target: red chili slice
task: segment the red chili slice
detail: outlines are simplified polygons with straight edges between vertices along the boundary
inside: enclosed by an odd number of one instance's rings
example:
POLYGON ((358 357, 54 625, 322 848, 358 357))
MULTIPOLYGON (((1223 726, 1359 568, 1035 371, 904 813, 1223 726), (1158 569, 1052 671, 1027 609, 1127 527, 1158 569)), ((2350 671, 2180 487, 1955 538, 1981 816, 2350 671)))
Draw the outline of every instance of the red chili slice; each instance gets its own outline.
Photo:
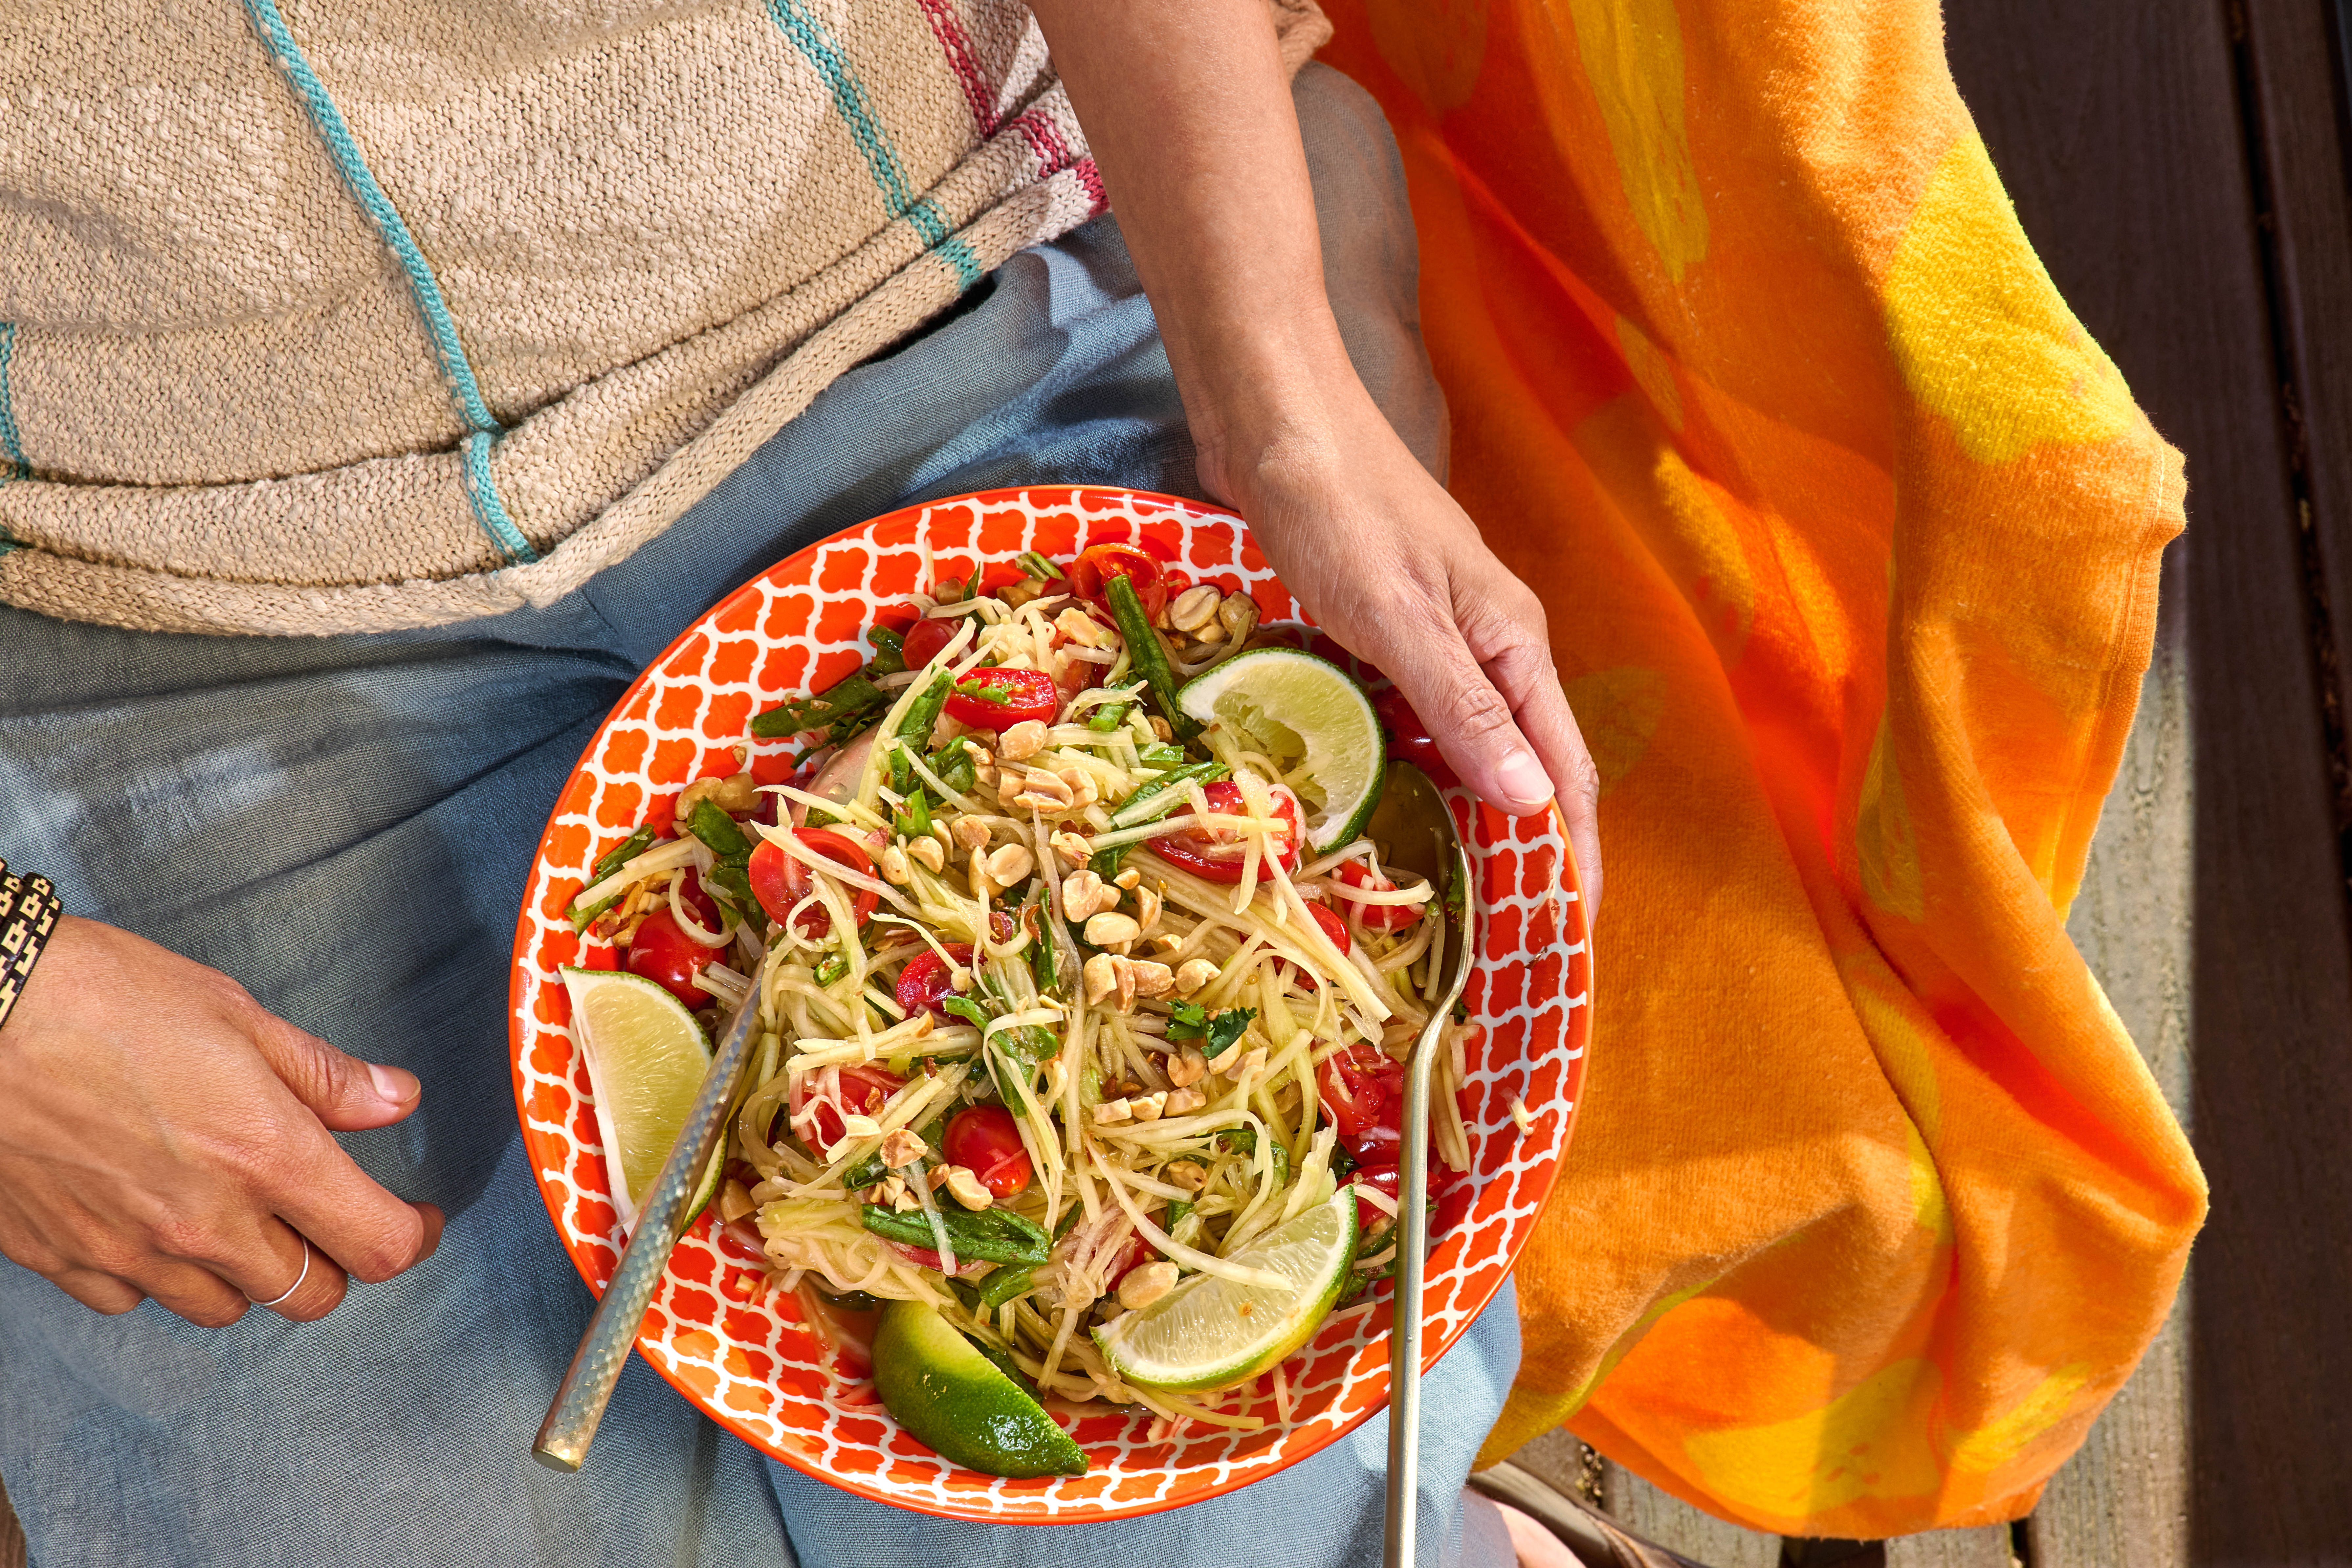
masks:
MULTIPOLYGON (((753 893, 772 919, 782 921, 813 887, 812 872, 802 861, 786 854, 778 843, 763 838, 750 857, 747 873, 753 893)), ((795 828, 793 837, 818 855, 853 871, 871 876, 874 863, 865 845, 855 837, 828 828, 795 828)), ((802 913, 793 928, 805 937, 820 938, 830 931, 831 914, 821 903, 802 913)), ((855 921, 862 927, 878 906, 878 894, 870 889, 850 888, 855 921)))
MULTIPOLYGON (((1150 840, 1150 848, 1163 858, 1205 880, 1237 884, 1242 878, 1248 840, 1237 832, 1186 826, 1150 840)), ((1300 835, 1298 807, 1286 791, 1276 791, 1272 814, 1281 825, 1276 858, 1286 873, 1298 865, 1300 835)), ((1206 784, 1203 793, 1212 813, 1246 815, 1249 807, 1239 785, 1228 780, 1206 784)))
POLYGON ((975 729, 999 731, 1031 719, 1050 724, 1060 709, 1061 695, 1051 675, 1043 670, 1016 668, 987 668, 971 671, 957 682, 944 707, 948 716, 975 729))

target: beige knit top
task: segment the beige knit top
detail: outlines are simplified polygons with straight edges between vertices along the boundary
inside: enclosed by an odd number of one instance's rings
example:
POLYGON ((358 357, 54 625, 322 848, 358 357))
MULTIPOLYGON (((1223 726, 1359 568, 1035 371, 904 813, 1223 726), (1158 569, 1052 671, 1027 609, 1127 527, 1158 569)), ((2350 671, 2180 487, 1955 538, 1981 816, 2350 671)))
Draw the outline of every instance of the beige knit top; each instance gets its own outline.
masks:
MULTIPOLYGON (((7 0, 0 37, 0 600, 68 617, 153 629, 311 634, 434 625, 552 601, 660 531, 837 375, 930 316, 1018 249, 1064 233, 1103 207, 1102 186, 1033 19, 1016 0, 7 0)), ((1328 34, 1311 0, 1272 0, 1293 70, 1328 34)))

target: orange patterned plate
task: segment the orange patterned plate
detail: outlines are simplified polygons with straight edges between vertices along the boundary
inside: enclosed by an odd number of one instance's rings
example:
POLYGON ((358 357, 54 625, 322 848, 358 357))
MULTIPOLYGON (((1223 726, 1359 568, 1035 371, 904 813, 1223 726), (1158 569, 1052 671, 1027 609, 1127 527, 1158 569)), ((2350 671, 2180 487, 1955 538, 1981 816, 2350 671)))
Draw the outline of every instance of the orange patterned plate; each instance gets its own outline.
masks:
MULTIPOLYGON (((842 679, 863 662, 862 636, 880 611, 938 574, 961 576, 1030 549, 1065 562, 1087 542, 1145 538, 1196 580, 1254 594, 1268 624, 1304 620, 1238 518, 1187 500, 1116 489, 1059 487, 987 492, 912 507, 844 531, 785 560, 725 599, 687 630, 628 689, 591 743, 552 811, 517 925, 509 996, 513 1080, 525 1147, 559 1236, 591 1289, 602 1292, 625 1242, 609 1195, 585 1065, 571 1038, 559 966, 577 961, 581 943, 562 913, 595 858, 625 837, 655 801, 709 772, 730 772, 753 712, 842 679)), ((1150 1417, 1108 1411, 1065 1421, 1093 1463, 1081 1479, 1001 1479, 952 1467, 900 1432, 877 1402, 862 1366, 844 1363, 810 1329, 797 1298, 765 1289, 755 1260, 704 1215, 677 1248, 637 1340, 642 1355, 696 1405, 764 1453, 855 1494, 925 1512, 990 1522, 1076 1522, 1148 1513, 1222 1494, 1267 1476, 1331 1444, 1386 1405, 1387 1295, 1335 1314, 1290 1366, 1290 1420, 1277 1420, 1267 1379, 1231 1395, 1228 1405, 1265 1418, 1255 1433, 1197 1428, 1155 1441, 1150 1417)), ((1591 966, 1575 872, 1555 817, 1507 818, 1456 789, 1447 795, 1475 860, 1486 942, 1466 1000, 1486 1028, 1469 1054, 1467 1121, 1476 1169, 1470 1212, 1436 1247, 1425 1278, 1426 1355, 1434 1363, 1496 1292, 1528 1237, 1559 1165, 1584 1077, 1591 966), (1510 1113, 1517 1099, 1534 1115, 1524 1134, 1510 1113)), ((782 777, 785 742, 754 742, 753 768, 766 783, 782 777)))

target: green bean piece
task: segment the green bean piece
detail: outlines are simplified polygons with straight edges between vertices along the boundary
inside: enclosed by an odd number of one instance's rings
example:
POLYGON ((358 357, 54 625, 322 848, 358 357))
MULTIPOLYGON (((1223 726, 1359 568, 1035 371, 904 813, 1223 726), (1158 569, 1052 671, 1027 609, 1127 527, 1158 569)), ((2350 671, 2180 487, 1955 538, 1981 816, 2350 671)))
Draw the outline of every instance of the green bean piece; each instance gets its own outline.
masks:
POLYGON ((992 1314, 1007 1303, 1028 1292, 1034 1286, 1034 1268, 1002 1266, 984 1279, 979 1293, 980 1310, 992 1314))
POLYGON ((819 695, 786 701, 754 717, 749 724, 750 733, 763 738, 780 738, 805 731, 832 728, 836 742, 845 737, 839 731, 862 727, 862 721, 888 706, 889 697, 861 672, 853 674, 819 695))
POLYGON ((1136 672, 1143 677, 1162 713, 1179 738, 1190 740, 1202 727, 1184 713, 1178 701, 1179 684, 1131 580, 1122 575, 1108 578, 1104 587, 1109 605, 1124 638, 1136 672))
POLYGON ((720 863, 741 867, 747 864, 753 848, 752 843, 727 812, 709 799, 697 802, 687 829, 705 845, 720 863))
MULTIPOLYGON (((959 1259, 1036 1266, 1045 1262, 1051 1241, 1041 1228, 1011 1210, 992 1208, 976 1213, 953 1209, 942 1210, 939 1221, 959 1259)), ((861 1222, 869 1232, 902 1245, 930 1251, 937 1247, 930 1216, 920 1209, 902 1214, 870 1203, 862 1206, 861 1222)))
POLYGON ((598 860, 591 870, 590 883, 599 882, 617 872, 624 865, 650 847, 656 837, 651 825, 639 827, 617 847, 598 860))
POLYGON ((569 917, 576 931, 584 931, 590 924, 601 915, 614 907, 625 896, 625 890, 599 901, 592 906, 574 910, 569 917))

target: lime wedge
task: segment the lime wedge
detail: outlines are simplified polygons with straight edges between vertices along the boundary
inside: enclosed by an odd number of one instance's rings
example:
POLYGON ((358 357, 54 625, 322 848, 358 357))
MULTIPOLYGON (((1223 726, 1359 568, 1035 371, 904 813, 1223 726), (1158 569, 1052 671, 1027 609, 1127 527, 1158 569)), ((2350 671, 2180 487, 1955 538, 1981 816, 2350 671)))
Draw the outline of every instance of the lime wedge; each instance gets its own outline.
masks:
POLYGON ((993 1475, 1020 1478, 1087 1473, 1087 1457, 1033 1398, 936 1310, 924 1303, 898 1300, 886 1308, 873 1342, 872 1363, 876 1384, 886 1407, 909 1435, 956 1464, 993 1475))
POLYGON ((1378 800, 1384 775, 1385 742, 1378 717, 1360 686, 1337 665, 1313 655, 1278 647, 1241 653, 1183 686, 1178 704, 1194 721, 1223 725, 1279 766, 1307 810, 1306 832, 1310 847, 1319 851, 1357 837, 1378 800))
MULTIPOLYGON (((688 1010, 661 985, 630 973, 565 967, 561 971, 572 1003, 573 1034, 586 1058, 612 1194, 624 1227, 633 1227, 639 1209, 692 1106, 712 1056, 712 1043, 688 1010)), ((715 1194, 723 1163, 723 1147, 707 1173, 688 1217, 690 1224, 715 1194)))
POLYGON ((1092 1331, 1108 1363, 1130 1384, 1171 1392, 1207 1391, 1245 1382, 1285 1360, 1312 1335, 1331 1309, 1349 1271, 1358 1237, 1357 1202, 1352 1187, 1341 1186, 1331 1199, 1281 1225, 1227 1261, 1272 1272, 1294 1282, 1294 1289, 1240 1283, 1210 1274, 1195 1274, 1158 1300, 1092 1331))

